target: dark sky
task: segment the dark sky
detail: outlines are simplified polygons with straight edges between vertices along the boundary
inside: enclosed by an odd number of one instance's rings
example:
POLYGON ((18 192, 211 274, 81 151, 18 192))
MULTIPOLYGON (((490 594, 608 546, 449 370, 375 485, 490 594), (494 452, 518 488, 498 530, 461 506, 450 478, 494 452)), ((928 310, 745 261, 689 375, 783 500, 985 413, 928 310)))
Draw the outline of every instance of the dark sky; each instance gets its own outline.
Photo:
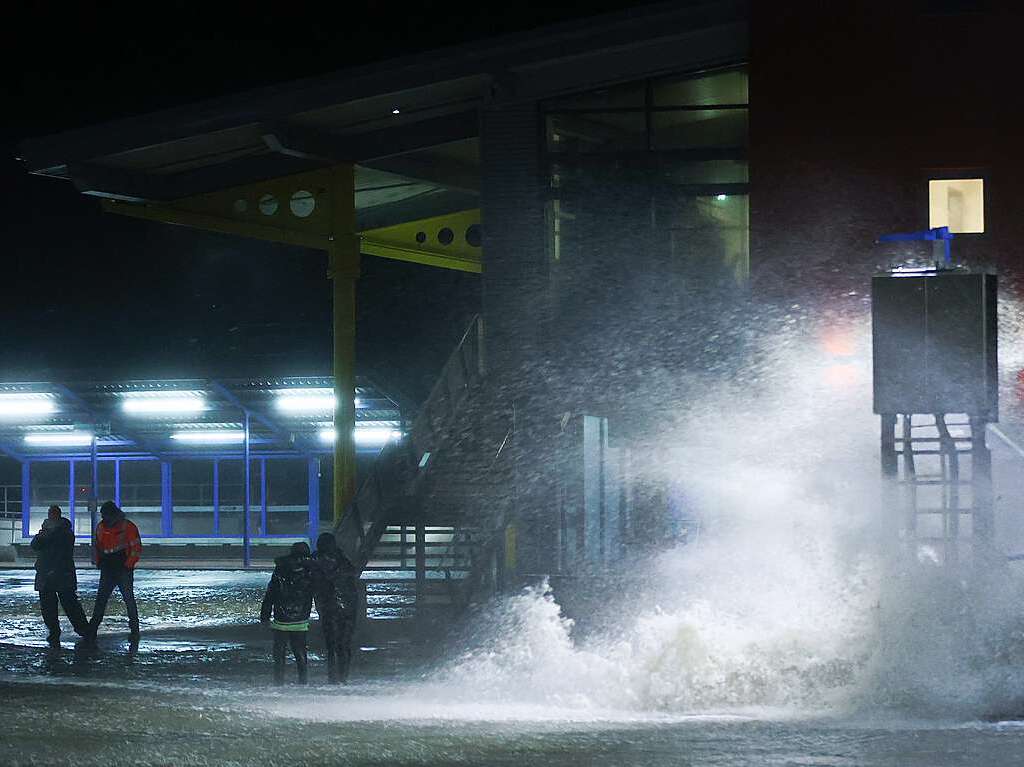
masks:
MULTIPOLYGON (((165 2, 160 4, 32 4, 7 14, 6 71, 12 87, 0 134, 0 172, 3 184, 3 305, 0 328, 0 381, 134 377, 327 373, 330 369, 330 292, 323 254, 104 215, 95 200, 78 195, 69 183, 28 176, 14 158, 19 140, 367 62, 565 20, 581 12, 570 3, 461 5, 381 2, 336 3, 320 8, 302 4, 243 5, 165 2)), ((413 398, 421 398, 479 302, 479 277, 370 258, 365 258, 359 292, 358 370, 413 398)), ((630 3, 586 3, 586 14, 620 9, 630 3)))

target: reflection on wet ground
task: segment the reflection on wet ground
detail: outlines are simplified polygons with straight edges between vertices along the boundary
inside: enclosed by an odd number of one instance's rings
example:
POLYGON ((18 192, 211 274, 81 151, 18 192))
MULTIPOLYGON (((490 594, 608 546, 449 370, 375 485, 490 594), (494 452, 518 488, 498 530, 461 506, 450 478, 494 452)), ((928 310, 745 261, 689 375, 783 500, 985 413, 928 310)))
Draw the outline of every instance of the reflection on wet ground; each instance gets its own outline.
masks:
MULTIPOLYGON (((136 646, 128 641, 123 609, 117 597, 95 649, 76 644, 67 625, 61 648, 46 648, 30 571, 0 571, 0 695, 5 702, 0 741, 0 765, 229 765, 549 765, 804 765, 932 767, 955 765, 1018 765, 1024 752, 1024 729, 1015 724, 849 721, 782 712, 753 712, 748 715, 678 715, 662 712, 604 710, 512 701, 462 689, 457 694, 413 665, 396 666, 394 655, 364 651, 359 658, 352 685, 340 688, 325 685, 317 631, 311 632, 313 686, 270 687, 270 641, 266 631, 255 623, 267 572, 140 572, 136 580, 144 635, 136 646)), ((88 612, 96 574, 84 571, 80 591, 88 612)))

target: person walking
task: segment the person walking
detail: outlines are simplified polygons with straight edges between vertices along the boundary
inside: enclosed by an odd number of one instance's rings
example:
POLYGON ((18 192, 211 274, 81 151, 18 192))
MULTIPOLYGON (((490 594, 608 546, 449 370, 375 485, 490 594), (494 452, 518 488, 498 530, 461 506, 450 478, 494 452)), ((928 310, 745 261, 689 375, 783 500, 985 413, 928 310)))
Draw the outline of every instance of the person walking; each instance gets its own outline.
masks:
POLYGON ((73 556, 75 539, 70 520, 63 516, 60 506, 54 505, 49 507, 48 514, 39 531, 30 542, 30 548, 38 554, 35 564, 35 589, 39 594, 40 609, 44 623, 48 630, 47 642, 52 646, 59 647, 61 630, 58 614, 58 601, 76 633, 83 637, 89 635, 89 625, 77 593, 77 575, 73 556))
POLYGON ((352 655, 351 644, 360 605, 360 594, 358 572, 339 547, 333 534, 325 531, 317 540, 314 596, 321 624, 327 657, 329 683, 346 683, 348 678, 352 655))
POLYGON ((286 653, 289 646, 295 659, 299 684, 306 684, 308 680, 307 636, 313 599, 313 578, 311 570, 310 547, 304 542, 295 542, 288 554, 275 560, 275 569, 269 582, 261 607, 260 622, 271 627, 273 636, 274 681, 278 686, 284 683, 286 653))
POLYGON ((94 640, 104 616, 108 601, 115 587, 120 591, 127 612, 131 639, 139 639, 140 629, 137 605, 134 593, 134 570, 140 559, 142 550, 141 538, 137 526, 126 518, 124 513, 113 501, 106 501, 100 509, 101 520, 95 529, 93 546, 95 563, 100 570, 100 579, 90 625, 90 636, 94 640))

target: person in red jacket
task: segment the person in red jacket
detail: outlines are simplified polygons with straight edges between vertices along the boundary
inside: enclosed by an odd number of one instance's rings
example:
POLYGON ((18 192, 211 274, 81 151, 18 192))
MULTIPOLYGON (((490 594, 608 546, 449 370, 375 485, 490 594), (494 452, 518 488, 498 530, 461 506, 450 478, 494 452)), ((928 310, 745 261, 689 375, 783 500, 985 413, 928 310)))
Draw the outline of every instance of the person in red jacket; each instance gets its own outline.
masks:
POLYGON ((111 501, 107 501, 100 507, 101 520, 94 533, 93 554, 94 562, 100 570, 100 579, 90 625, 90 635, 94 640, 104 616, 107 603, 115 587, 120 591, 128 615, 130 635, 133 640, 138 639, 140 631, 138 612, 133 587, 134 569, 140 559, 142 548, 140 535, 137 526, 126 518, 122 510, 111 501))

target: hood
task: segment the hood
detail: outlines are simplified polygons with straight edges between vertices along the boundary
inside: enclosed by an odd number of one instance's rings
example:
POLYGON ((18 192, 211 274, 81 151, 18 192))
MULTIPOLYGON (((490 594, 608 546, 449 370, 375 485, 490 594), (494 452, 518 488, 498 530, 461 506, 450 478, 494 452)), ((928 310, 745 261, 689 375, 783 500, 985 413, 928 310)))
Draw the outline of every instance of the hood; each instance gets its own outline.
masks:
POLYGON ((290 553, 275 558, 275 565, 280 568, 285 569, 298 569, 304 566, 309 559, 308 557, 290 553))

